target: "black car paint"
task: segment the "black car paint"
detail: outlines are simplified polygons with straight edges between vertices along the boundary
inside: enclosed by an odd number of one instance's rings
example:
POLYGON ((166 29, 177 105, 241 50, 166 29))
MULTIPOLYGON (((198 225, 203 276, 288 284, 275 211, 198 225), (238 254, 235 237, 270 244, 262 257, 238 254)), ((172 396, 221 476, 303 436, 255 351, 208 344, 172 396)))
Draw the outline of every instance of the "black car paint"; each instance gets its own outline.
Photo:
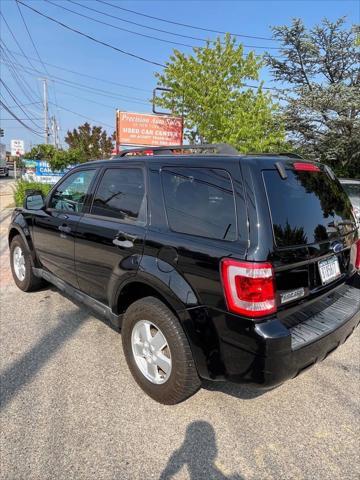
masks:
MULTIPOLYGON (((20 208, 15 210, 10 228, 10 238, 17 231, 27 243, 37 275, 49 269, 46 278, 51 281, 51 274, 60 277, 59 288, 80 294, 86 302, 101 310, 113 321, 117 318, 120 326, 127 294, 133 285, 139 295, 142 288, 161 298, 178 316, 189 340, 200 377, 219 380, 228 378, 240 382, 249 382, 266 387, 278 384, 295 375, 305 367, 304 363, 312 363, 332 350, 335 336, 338 343, 344 340, 359 321, 359 315, 354 315, 342 327, 341 335, 336 333, 321 340, 318 357, 314 354, 318 342, 306 347, 311 349, 311 359, 291 351, 291 336, 285 322, 305 307, 331 294, 337 286, 350 281, 354 274, 350 255, 357 237, 356 230, 341 238, 345 249, 338 254, 343 276, 332 285, 320 286, 316 280, 315 266, 318 259, 334 254, 330 242, 282 249, 275 246, 267 199, 261 175, 263 169, 272 168, 278 157, 248 157, 211 155, 192 158, 182 156, 127 159, 93 162, 88 165, 97 170, 81 214, 68 215, 66 219, 47 208, 51 192, 42 211, 30 211, 20 208), (168 228, 160 176, 162 168, 168 165, 188 166, 190 160, 192 167, 222 168, 229 172, 233 180, 236 202, 238 239, 234 242, 215 240, 172 232, 168 228), (301 286, 305 277, 309 282, 306 297, 285 306, 279 306, 277 314, 257 322, 228 312, 223 293, 219 269, 219 260, 225 257, 254 261, 270 261, 274 265, 278 294, 301 286), (146 173, 147 207, 147 225, 131 225, 90 214, 94 191, 104 168, 116 166, 120 167, 139 165, 146 173), (58 250, 49 262, 32 239, 40 229, 49 237, 47 248, 58 250), (122 233, 134 244, 129 250, 113 245, 113 239, 122 233), (58 230, 59 225, 70 227, 68 232, 58 230), (71 262, 71 250, 75 256, 71 262)), ((281 162, 290 168, 293 160, 281 158, 281 162)))

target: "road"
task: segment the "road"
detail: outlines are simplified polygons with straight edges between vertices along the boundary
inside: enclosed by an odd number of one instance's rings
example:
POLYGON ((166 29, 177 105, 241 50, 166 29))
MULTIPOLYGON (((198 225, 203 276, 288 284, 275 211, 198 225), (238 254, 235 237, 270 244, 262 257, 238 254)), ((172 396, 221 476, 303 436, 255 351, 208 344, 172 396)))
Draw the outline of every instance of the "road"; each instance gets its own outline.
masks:
POLYGON ((195 396, 177 406, 161 406, 143 394, 131 377, 122 352, 120 335, 86 308, 76 304, 51 287, 28 295, 16 289, 8 274, 8 253, 4 237, 8 218, 5 210, 2 223, 1 306, 1 385, 2 395, 1 426, 1 480, 145 480, 149 479, 234 480, 285 480, 289 479, 324 480, 333 479, 358 480, 360 476, 359 421, 360 387, 359 364, 360 357, 359 340, 360 329, 341 347, 323 362, 297 378, 276 389, 263 393, 256 390, 226 383, 214 384, 207 382, 195 396))

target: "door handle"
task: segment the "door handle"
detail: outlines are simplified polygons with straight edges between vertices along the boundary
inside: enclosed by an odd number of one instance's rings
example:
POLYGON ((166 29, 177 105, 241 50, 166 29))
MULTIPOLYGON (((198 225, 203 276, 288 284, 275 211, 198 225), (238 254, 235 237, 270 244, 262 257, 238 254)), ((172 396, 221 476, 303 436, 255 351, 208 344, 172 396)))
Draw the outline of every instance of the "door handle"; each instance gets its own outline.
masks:
POLYGON ((120 240, 129 240, 133 242, 135 242, 137 238, 137 236, 136 235, 132 235, 126 232, 119 231, 115 238, 119 239, 120 240))
POLYGON ((126 232, 119 232, 115 237, 113 240, 113 244, 124 248, 132 248, 134 245, 135 240, 136 242, 137 237, 126 232))
POLYGON ((58 228, 59 231, 65 233, 69 234, 70 232, 71 234, 71 228, 69 226, 65 225, 60 225, 58 228))
POLYGON ((119 238, 115 237, 112 242, 114 245, 125 248, 132 248, 134 245, 132 241, 130 240, 120 240, 119 238))

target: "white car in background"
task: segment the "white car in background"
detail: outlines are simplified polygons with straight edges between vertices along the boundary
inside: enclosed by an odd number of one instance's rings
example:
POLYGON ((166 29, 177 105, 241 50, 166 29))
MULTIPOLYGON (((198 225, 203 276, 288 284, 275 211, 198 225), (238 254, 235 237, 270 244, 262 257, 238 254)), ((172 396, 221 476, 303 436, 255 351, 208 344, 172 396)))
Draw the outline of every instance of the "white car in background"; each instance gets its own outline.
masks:
POLYGON ((359 227, 360 227, 360 180, 339 178, 339 180, 345 191, 347 193, 352 204, 356 219, 359 227))

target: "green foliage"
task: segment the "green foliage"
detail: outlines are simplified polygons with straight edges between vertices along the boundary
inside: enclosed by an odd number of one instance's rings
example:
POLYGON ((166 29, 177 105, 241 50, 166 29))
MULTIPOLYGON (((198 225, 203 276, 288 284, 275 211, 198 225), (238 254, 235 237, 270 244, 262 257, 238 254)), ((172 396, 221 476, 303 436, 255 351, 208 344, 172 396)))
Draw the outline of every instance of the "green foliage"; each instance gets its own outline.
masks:
POLYGON ((242 45, 238 45, 229 34, 222 39, 218 38, 214 43, 208 42, 205 47, 193 49, 193 54, 188 55, 176 50, 167 62, 163 72, 156 74, 159 84, 171 90, 157 100, 158 105, 176 115, 184 115, 186 137, 193 142, 228 143, 234 146, 241 152, 274 151, 286 148, 284 128, 277 114, 278 106, 273 102, 269 93, 264 92, 261 85, 256 89, 246 88, 246 82, 259 80, 259 71, 262 65, 262 60, 252 52, 245 57, 242 45))
POLYGON ((25 154, 24 158, 44 160, 48 162, 52 171, 59 171, 71 165, 87 162, 92 159, 109 158, 113 147, 112 140, 102 128, 85 123, 72 131, 68 131, 65 140, 69 146, 69 150, 58 149, 51 145, 41 144, 34 147, 25 154))
POLYGON ((92 126, 86 122, 85 123, 72 131, 68 131, 64 141, 69 145, 69 150, 75 150, 82 153, 81 161, 87 161, 93 159, 107 158, 110 157, 113 147, 113 141, 114 135, 111 137, 107 135, 107 132, 98 126, 92 126))
POLYGON ((14 201, 16 206, 23 206, 25 195, 26 190, 31 189, 38 190, 42 192, 45 197, 50 190, 52 185, 39 182, 21 180, 17 180, 15 184, 14 195, 14 201))
POLYGON ((80 163, 86 162, 87 160, 82 150, 77 148, 67 150, 57 149, 51 145, 41 144, 34 147, 28 152, 25 154, 24 158, 33 159, 43 160, 49 162, 50 168, 54 171, 59 171, 65 168, 70 165, 74 165, 80 163))
POLYGON ((35 146, 29 151, 30 152, 25 153, 24 158, 41 160, 45 160, 47 161, 54 156, 57 151, 57 150, 53 145, 45 144, 40 144, 35 146))
POLYGON ((360 77, 359 72, 360 52, 356 45, 357 40, 355 27, 347 30, 344 26, 346 19, 342 18, 334 22, 324 19, 322 23, 310 30, 306 29, 302 21, 296 18, 290 26, 279 26, 273 28, 274 37, 281 42, 281 58, 266 54, 266 61, 270 67, 275 80, 283 82, 291 87, 285 90, 281 99, 284 106, 283 115, 289 137, 293 145, 306 156, 329 163, 338 176, 360 176, 360 77))

